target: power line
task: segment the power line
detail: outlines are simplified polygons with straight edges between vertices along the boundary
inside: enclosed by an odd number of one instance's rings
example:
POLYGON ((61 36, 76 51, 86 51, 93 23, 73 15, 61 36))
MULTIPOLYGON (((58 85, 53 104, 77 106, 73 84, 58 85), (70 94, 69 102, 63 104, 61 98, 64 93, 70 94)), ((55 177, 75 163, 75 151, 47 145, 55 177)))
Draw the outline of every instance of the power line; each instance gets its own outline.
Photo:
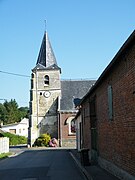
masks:
MULTIPOLYGON (((82 78, 70 79, 66 79, 62 78, 61 80, 63 81, 80 81, 78 80, 82 81, 87 80, 85 81, 89 80, 87 81, 91 80, 95 80, 98 78, 82 78)), ((31 76, 26 75, 22 74, 14 73, 5 71, 1 71, 0 69, 0 73, 4 73, 5 74, 17 76, 22 77, 30 78, 31 76)), ((56 77, 52 78, 52 77, 49 79, 53 79, 60 80, 59 78, 54 78, 56 77)), ((37 79, 43 79, 43 77, 37 77, 37 79)))
MULTIPOLYGON (((21 77, 25 77, 30 78, 30 76, 21 74, 15 73, 5 71, 1 71, 0 69, 0 73, 4 73, 5 74, 17 76, 21 77)), ((43 77, 39 77, 41 78, 37 77, 37 79, 43 79, 43 77)), ((53 79, 59 80, 60 79, 54 78, 50 78, 53 79)))
POLYGON ((1 73, 12 75, 17 76, 30 78, 30 76, 21 74, 14 73, 3 71, 0 70, 0 74, 1 73))

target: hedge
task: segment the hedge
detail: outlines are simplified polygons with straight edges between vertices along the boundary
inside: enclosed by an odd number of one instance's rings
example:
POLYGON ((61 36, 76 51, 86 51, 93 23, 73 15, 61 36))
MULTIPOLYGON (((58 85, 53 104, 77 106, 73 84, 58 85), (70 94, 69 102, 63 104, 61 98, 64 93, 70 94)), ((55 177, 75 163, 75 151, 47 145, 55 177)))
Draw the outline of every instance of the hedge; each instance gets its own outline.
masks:
POLYGON ((2 133, 4 137, 9 137, 9 145, 16 145, 23 144, 27 144, 27 138, 23 136, 15 135, 8 132, 3 132, 5 133, 2 133))

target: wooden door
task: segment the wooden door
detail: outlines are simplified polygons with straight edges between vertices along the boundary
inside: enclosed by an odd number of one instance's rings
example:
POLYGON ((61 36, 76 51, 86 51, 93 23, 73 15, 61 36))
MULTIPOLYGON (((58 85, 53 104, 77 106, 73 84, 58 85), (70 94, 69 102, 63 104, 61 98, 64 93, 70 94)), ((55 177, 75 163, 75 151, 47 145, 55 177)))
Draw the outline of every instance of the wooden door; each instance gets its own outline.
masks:
POLYGON ((90 125, 91 129, 90 127, 91 137, 91 163, 96 164, 97 164, 98 157, 98 153, 97 138, 97 133, 98 135, 97 128, 97 122, 96 107, 96 96, 94 96, 90 101, 90 125))

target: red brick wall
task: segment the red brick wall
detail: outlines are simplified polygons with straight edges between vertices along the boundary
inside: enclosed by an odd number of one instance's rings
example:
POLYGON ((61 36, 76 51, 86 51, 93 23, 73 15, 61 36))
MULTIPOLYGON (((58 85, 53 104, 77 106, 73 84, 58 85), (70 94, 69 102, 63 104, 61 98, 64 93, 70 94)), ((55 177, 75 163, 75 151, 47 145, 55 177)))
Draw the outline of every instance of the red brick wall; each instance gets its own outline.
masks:
POLYGON ((69 147, 77 145, 76 144, 76 135, 74 134, 75 135, 70 135, 69 132, 69 124, 66 123, 66 121, 69 117, 74 116, 76 115, 73 113, 61 113, 60 116, 60 129, 62 144, 62 146, 71 146, 69 147))
MULTIPOLYGON (((122 54, 112 67, 109 72, 100 83, 94 91, 86 100, 82 105, 82 115, 85 107, 86 109, 89 105, 88 101, 92 97, 96 95, 96 116, 97 120, 98 142, 98 152, 100 157, 110 162, 120 168, 126 171, 130 174, 135 175, 135 45, 132 45, 126 52, 122 54), (107 91, 108 85, 111 85, 113 90, 113 120, 109 120, 108 109, 108 93, 107 91)), ((90 124, 90 117, 86 116, 84 120, 85 122, 83 129, 84 141, 84 147, 90 147, 90 130, 89 132, 90 124)))
POLYGON ((131 174, 135 174, 135 45, 127 51, 123 56, 118 59, 118 62, 115 67, 111 70, 106 78, 99 87, 95 91, 97 99, 97 111, 98 133, 98 146, 99 156, 113 163, 124 170, 125 170, 131 174), (110 83, 113 89, 113 119, 111 122, 108 117, 108 101, 107 88, 110 83))

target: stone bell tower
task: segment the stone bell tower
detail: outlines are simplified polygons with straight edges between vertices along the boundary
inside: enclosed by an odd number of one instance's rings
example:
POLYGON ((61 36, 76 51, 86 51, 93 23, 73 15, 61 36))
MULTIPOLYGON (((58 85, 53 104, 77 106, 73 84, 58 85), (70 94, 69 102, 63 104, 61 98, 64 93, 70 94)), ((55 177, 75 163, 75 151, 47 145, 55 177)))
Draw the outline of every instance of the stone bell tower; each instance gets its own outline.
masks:
POLYGON ((53 137, 58 138, 58 115, 59 105, 61 93, 61 89, 60 76, 61 70, 58 66, 49 40, 47 32, 45 32, 42 42, 39 54, 36 65, 34 69, 32 69, 31 78, 30 100, 30 112, 29 129, 28 145, 32 146, 37 137, 44 133, 50 134, 52 138, 53 137))

